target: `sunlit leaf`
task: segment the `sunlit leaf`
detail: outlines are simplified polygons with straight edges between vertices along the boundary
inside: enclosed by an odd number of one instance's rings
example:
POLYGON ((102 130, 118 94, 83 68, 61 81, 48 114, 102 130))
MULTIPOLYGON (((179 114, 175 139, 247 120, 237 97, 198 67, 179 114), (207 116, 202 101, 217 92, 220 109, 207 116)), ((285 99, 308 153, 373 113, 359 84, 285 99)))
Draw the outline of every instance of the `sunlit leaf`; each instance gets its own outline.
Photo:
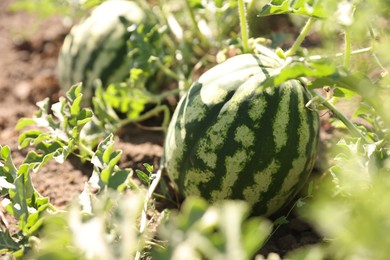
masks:
POLYGON ((139 179, 144 183, 148 185, 149 185, 151 180, 150 181, 150 177, 147 174, 142 171, 138 169, 135 170, 135 171, 139 179))
POLYGON ((312 17, 321 18, 327 18, 330 12, 323 3, 325 1, 315 0, 310 1, 306 0, 273 0, 264 6, 259 15, 262 16, 280 14, 287 14, 291 13, 296 14, 312 17))
POLYGON ((102 190, 105 186, 115 190, 119 188, 123 189, 122 184, 126 181, 128 177, 131 173, 131 169, 120 169, 117 165, 122 155, 122 151, 118 150, 114 151, 113 148, 114 143, 112 133, 101 142, 99 144, 95 153, 91 158, 91 162, 94 166, 94 173, 92 177, 94 178, 93 183, 98 184, 102 190), (99 178, 99 181, 96 179, 99 178))

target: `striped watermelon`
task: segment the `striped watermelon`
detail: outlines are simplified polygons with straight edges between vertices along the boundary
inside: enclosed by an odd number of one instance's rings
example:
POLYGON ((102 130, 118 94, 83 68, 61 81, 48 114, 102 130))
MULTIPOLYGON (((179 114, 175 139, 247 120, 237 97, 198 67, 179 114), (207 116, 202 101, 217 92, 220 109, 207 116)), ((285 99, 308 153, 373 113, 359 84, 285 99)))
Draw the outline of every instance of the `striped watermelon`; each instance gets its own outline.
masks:
POLYGON ((201 196, 213 202, 225 199, 245 199, 251 206, 254 213, 268 216, 276 212, 289 202, 305 183, 315 162, 319 135, 319 118, 317 112, 304 107, 312 96, 298 80, 290 80, 277 87, 263 87, 262 82, 267 76, 272 74, 283 62, 276 57, 271 58, 263 55, 245 54, 233 57, 211 69, 201 76, 180 101, 173 116, 166 136, 164 152, 166 169, 181 196, 201 196))
POLYGON ((130 32, 126 29, 132 24, 139 23, 144 19, 145 15, 141 8, 135 2, 120 0, 111 0, 103 3, 94 9, 88 17, 72 28, 70 32, 65 39, 60 52, 58 63, 60 85, 66 92, 74 83, 83 82, 85 100, 90 100, 93 95, 93 88, 95 80, 100 79, 104 87, 110 83, 116 83, 125 81, 129 75, 130 67, 127 57, 127 41, 130 36, 130 32))

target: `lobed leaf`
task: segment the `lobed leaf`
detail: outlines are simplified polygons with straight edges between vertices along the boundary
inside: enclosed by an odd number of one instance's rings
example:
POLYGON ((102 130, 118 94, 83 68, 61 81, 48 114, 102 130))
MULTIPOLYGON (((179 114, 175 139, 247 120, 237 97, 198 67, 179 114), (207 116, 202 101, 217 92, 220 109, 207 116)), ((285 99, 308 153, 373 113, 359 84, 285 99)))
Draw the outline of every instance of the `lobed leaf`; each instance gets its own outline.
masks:
POLYGON ((130 169, 120 169, 117 165, 123 152, 119 150, 115 151, 113 149, 114 143, 113 138, 113 134, 109 134, 102 142, 100 142, 95 153, 91 158, 91 162, 94 166, 93 180, 92 181, 95 185, 99 185, 100 190, 106 187, 116 190, 117 188, 123 189, 123 184, 127 184, 127 181, 130 175, 131 171, 130 169))
MULTIPOLYGON (((18 174, 18 170, 14 164, 11 156, 11 152, 9 147, 7 146, 2 147, 0 144, 0 176, 4 178, 8 183, 14 183, 15 179, 16 178, 18 174)), ((4 195, 8 194, 7 192, 2 190, 2 194, 4 195)))
POLYGON ((1 228, 0 226, 0 253, 3 251, 7 250, 12 251, 16 251, 18 250, 20 246, 19 243, 12 238, 8 230, 3 230, 2 226, 1 228))

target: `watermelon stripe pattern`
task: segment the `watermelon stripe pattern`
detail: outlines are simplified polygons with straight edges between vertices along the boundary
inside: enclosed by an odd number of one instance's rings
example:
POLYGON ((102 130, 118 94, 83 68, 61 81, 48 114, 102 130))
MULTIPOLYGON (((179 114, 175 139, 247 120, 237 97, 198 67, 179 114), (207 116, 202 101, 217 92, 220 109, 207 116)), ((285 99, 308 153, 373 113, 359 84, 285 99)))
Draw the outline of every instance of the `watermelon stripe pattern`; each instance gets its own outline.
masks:
POLYGON ((94 84, 96 80, 101 80, 103 87, 110 83, 117 83, 125 81, 129 75, 130 67, 127 56, 127 42, 131 34, 128 30, 129 26, 135 23, 139 23, 143 20, 145 15, 142 10, 136 3, 129 1, 115 0, 107 1, 100 5, 92 11, 91 15, 72 28, 72 29, 65 39, 59 55, 58 63, 59 79, 61 87, 66 91, 74 84, 82 81, 84 86, 83 91, 86 100, 91 100, 94 92, 94 84))
POLYGON ((201 196, 213 202, 225 199, 244 199, 252 206, 254 214, 271 215, 292 199, 305 183, 315 163, 319 132, 319 120, 317 112, 305 107, 312 96, 298 80, 291 80, 275 87, 265 87, 261 84, 267 76, 271 75, 281 64, 280 60, 261 55, 244 54, 232 58, 208 71, 192 86, 187 94, 181 99, 171 121, 165 141, 165 162, 168 174, 184 197, 192 195, 201 196))

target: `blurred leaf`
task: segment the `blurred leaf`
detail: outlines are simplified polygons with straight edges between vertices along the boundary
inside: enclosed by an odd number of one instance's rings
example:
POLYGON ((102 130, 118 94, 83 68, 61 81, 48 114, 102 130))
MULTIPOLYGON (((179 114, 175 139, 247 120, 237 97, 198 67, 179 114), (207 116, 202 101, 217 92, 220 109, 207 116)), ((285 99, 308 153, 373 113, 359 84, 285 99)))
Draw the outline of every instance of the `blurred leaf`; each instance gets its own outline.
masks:
POLYGON ((260 13, 260 16, 272 15, 277 14, 286 14, 290 13, 319 18, 327 18, 331 12, 326 7, 323 3, 325 1, 317 0, 273 0, 264 6, 260 13))
POLYGON ((123 152, 119 150, 115 151, 113 149, 114 143, 112 134, 111 134, 99 144, 95 153, 91 158, 91 162, 94 166, 94 176, 99 176, 99 182, 95 181, 92 182, 99 185, 101 190, 102 190, 106 187, 116 190, 122 186, 122 184, 126 184, 125 180, 127 180, 131 172, 131 169, 120 169, 117 165, 123 152))
POLYGON ((287 218, 287 216, 282 216, 278 218, 272 223, 277 226, 277 225, 281 225, 288 224, 289 222, 287 218))
POLYGON ((147 164, 149 163, 144 163, 143 165, 150 174, 153 173, 154 169, 153 165, 147 164))
MULTIPOLYGON (((47 18, 48 16, 59 15, 75 17, 82 15, 86 12, 85 7, 90 7, 93 5, 83 5, 84 1, 74 0, 76 1, 70 0, 33 0, 35 1, 27 0, 16 0, 10 5, 9 10, 13 12, 25 11, 37 14, 43 18, 47 18)), ((94 0, 89 0, 86 2, 90 2, 94 0)))
POLYGON ((140 88, 147 88, 150 92, 159 88, 158 83, 151 80, 148 85, 146 84, 148 79, 153 76, 159 71, 156 63, 150 61, 152 57, 153 57, 161 62, 164 67, 170 68, 173 61, 170 53, 165 41, 166 28, 160 24, 149 22, 151 23, 135 24, 128 29, 132 32, 128 44, 128 56, 131 70, 130 75, 131 85, 140 88))
POLYGON ((333 96, 338 97, 340 97, 348 100, 349 99, 353 98, 358 96, 356 92, 343 88, 335 88, 333 91, 333 96))
POLYGON ((163 223, 159 228, 159 233, 162 239, 167 239, 167 244, 164 250, 156 248, 152 256, 156 259, 180 259, 185 255, 187 259, 250 259, 261 246, 271 231, 271 227, 268 221, 258 218, 253 218, 247 219, 248 208, 245 202, 239 201, 225 201, 219 204, 209 206, 203 199, 197 198, 187 198, 184 202, 180 213, 176 212, 172 213, 167 221, 163 223))
POLYGON ((107 89, 102 96, 111 107, 123 113, 126 113, 128 118, 135 119, 139 117, 141 113, 145 110, 145 106, 152 100, 151 94, 143 88, 137 87, 130 87, 126 84, 112 84, 107 87, 107 89))
POLYGON ((135 171, 139 179, 144 183, 148 185, 150 185, 151 179, 150 181, 150 177, 147 174, 142 171, 138 169, 135 170, 135 171))
MULTIPOLYGON (((272 86, 277 86, 288 80, 293 79, 297 79, 301 77, 327 78, 330 82, 337 79, 338 75, 336 66, 332 64, 320 62, 301 62, 291 61, 290 63, 288 62, 283 66, 279 69, 272 73, 272 75, 263 82, 263 87, 272 86)), ((316 86, 317 87, 323 87, 327 85, 316 86)), ((335 84, 335 82, 332 84, 331 85, 335 84)))
POLYGON ((6 249, 15 251, 19 249, 19 243, 14 240, 11 236, 8 230, 3 230, 1 226, 0 229, 0 254, 1 252, 1 251, 6 249))
MULTIPOLYGON (((11 156, 11 152, 9 147, 7 146, 2 147, 0 144, 0 175, 6 182, 11 184, 14 185, 15 179, 16 178, 18 174, 18 170, 14 164, 11 156)), ((1 190, 1 194, 5 196, 6 195, 8 194, 8 189, 10 189, 3 186, 4 189, 1 190)), ((15 188, 15 186, 13 186, 9 188, 15 188)))
POLYGON ((28 259, 36 259, 40 260, 49 259, 132 259, 138 249, 143 250, 146 241, 150 239, 148 232, 141 234, 138 231, 138 222, 143 209, 143 203, 145 194, 142 192, 120 193, 107 190, 99 194, 91 196, 90 205, 90 214, 86 215, 78 203, 71 204, 68 211, 48 216, 45 221, 40 237, 39 247, 29 252, 28 259))

